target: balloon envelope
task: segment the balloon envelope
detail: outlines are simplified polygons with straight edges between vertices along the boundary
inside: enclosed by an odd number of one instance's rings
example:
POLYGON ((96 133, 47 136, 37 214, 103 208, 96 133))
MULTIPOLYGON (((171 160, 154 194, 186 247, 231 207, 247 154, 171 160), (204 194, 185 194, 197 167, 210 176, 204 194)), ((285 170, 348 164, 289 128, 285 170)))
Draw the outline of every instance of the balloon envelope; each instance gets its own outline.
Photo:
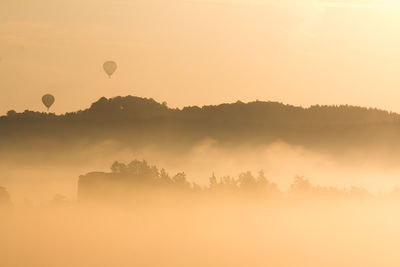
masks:
POLYGON ((116 71, 117 67, 117 66, 116 62, 112 61, 107 61, 103 64, 103 68, 104 70, 111 79, 111 75, 116 71))
POLYGON ((52 106, 55 101, 55 100, 54 96, 50 94, 47 94, 42 97, 42 101, 43 103, 47 108, 48 109, 52 106))

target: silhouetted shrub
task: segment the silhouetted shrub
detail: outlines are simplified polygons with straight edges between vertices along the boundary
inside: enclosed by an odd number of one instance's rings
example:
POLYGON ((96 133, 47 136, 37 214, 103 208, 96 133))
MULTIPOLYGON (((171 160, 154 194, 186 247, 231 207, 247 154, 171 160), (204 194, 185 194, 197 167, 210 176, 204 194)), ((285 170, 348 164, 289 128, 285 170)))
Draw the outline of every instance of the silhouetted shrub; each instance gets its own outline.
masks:
POLYGON ((8 191, 7 192, 6 188, 0 186, 0 207, 6 207, 11 206, 11 201, 8 191))

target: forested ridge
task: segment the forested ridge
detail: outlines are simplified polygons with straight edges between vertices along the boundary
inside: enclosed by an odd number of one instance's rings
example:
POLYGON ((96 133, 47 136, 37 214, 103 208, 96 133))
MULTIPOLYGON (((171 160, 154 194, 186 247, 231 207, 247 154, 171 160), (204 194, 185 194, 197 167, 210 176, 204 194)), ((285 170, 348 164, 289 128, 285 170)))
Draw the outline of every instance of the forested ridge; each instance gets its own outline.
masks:
POLYGON ((94 142, 106 139, 112 139, 129 144, 192 144, 203 139, 210 138, 222 143, 231 144, 253 143, 257 144, 283 141, 291 144, 308 146, 328 144, 340 147, 363 145, 371 146, 378 145, 399 145, 398 138, 400 131, 400 115, 395 113, 377 109, 344 105, 338 106, 313 106, 306 108, 272 102, 257 101, 245 103, 239 101, 235 103, 199 107, 193 106, 180 109, 169 108, 166 103, 159 103, 152 99, 129 96, 124 97, 101 98, 87 109, 58 115, 51 113, 28 111, 18 113, 12 110, 5 116, 0 117, 0 134, 1 142, 22 141, 33 142, 37 140, 70 142, 80 140, 94 142))

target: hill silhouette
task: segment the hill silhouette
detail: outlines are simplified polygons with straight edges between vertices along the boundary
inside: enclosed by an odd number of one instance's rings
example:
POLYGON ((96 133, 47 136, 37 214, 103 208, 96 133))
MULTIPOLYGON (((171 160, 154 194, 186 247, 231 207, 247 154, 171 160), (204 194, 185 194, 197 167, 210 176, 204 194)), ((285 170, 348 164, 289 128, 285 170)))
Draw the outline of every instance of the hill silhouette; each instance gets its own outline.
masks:
POLYGON ((72 142, 94 143, 104 140, 115 140, 129 145, 140 146, 144 145, 175 146, 185 147, 205 139, 210 138, 224 145, 251 144, 265 144, 281 141, 300 146, 333 150, 341 150, 355 147, 360 148, 392 148, 399 146, 400 122, 399 114, 373 108, 367 108, 344 105, 338 106, 313 106, 306 108, 271 102, 256 101, 247 103, 240 102, 199 107, 193 106, 176 109, 170 108, 164 103, 159 103, 152 99, 131 96, 108 98, 102 97, 87 109, 58 115, 50 113, 27 111, 20 113, 11 110, 4 116, 0 117, 0 142, 4 145, 12 147, 49 143, 54 147, 70 144, 72 142))

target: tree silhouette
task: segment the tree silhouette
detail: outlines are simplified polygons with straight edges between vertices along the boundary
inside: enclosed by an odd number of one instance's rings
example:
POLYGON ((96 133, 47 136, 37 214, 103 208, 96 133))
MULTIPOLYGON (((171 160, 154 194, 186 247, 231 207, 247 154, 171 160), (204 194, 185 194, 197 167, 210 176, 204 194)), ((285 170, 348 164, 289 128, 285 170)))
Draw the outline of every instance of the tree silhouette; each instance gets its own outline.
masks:
MULTIPOLYGON (((150 165, 144 160, 134 160, 127 164, 118 162, 114 162, 111 167, 111 172, 93 172, 79 176, 78 191, 78 196, 80 200, 101 199, 111 200, 115 198, 121 199, 135 196, 143 192, 147 194, 158 193, 162 192, 174 194, 183 193, 212 193, 213 195, 228 196, 250 196, 281 200, 284 199, 284 195, 279 189, 278 185, 268 180, 263 171, 259 172, 256 179, 250 171, 240 173, 237 178, 230 176, 224 176, 217 178, 214 173, 209 179, 209 183, 203 187, 189 180, 184 172, 179 172, 171 177, 164 168, 160 170, 155 166, 150 165)), ((366 190, 362 188, 353 186, 348 189, 340 189, 333 187, 327 187, 318 185, 314 185, 307 179, 301 176, 295 176, 289 190, 286 195, 288 200, 325 199, 357 199, 362 200, 371 199, 372 195, 366 190)), ((396 186, 392 192, 386 196, 393 198, 400 198, 400 191, 396 186)))
POLYGON ((104 97, 95 102, 87 109, 59 115, 31 111, 27 110, 21 113, 9 111, 6 116, 0 117, 0 144, 10 145, 28 143, 32 146, 39 144, 37 149, 42 149, 43 144, 50 143, 54 148, 77 142, 95 143, 107 140, 116 140, 127 146, 136 146, 152 144, 174 147, 188 147, 205 138, 211 138, 222 144, 233 145, 247 143, 258 144, 268 144, 279 140, 292 144, 334 152, 351 148, 370 149, 386 147, 392 151, 399 150, 400 146, 398 135, 400 131, 400 115, 381 110, 344 105, 340 106, 313 106, 309 108, 296 107, 279 103, 258 101, 247 103, 240 102, 235 103, 178 109, 169 108, 165 103, 159 103, 152 99, 129 96, 108 99, 104 97))
POLYGON ((0 208, 3 207, 7 207, 11 206, 11 201, 10 196, 8 192, 5 187, 1 187, 0 185, 0 208))

